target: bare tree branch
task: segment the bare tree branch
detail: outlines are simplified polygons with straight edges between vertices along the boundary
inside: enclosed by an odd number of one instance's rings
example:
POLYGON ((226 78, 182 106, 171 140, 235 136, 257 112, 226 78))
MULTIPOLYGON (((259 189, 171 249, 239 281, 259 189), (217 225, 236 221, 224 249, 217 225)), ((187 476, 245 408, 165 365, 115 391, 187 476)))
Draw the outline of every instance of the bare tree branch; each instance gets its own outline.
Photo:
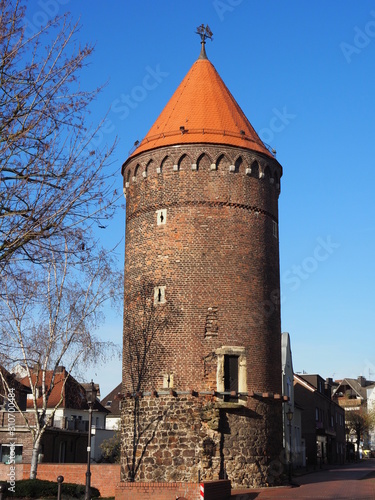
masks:
POLYGON ((70 264, 70 254, 69 243, 66 239, 64 254, 56 253, 50 248, 50 261, 33 267, 24 267, 14 277, 7 275, 3 280, 3 292, 0 297, 0 364, 9 371, 18 363, 25 367, 29 386, 32 394, 32 407, 33 420, 24 414, 25 423, 33 437, 33 455, 31 471, 33 477, 36 473, 38 451, 41 439, 43 434, 63 400, 64 388, 68 376, 78 364, 82 367, 99 354, 103 357, 107 354, 119 352, 112 342, 98 339, 95 332, 103 319, 102 310, 106 302, 116 303, 121 296, 122 276, 115 269, 112 257, 105 252, 99 253, 98 258, 92 261, 85 259, 80 266, 70 264), (49 403, 51 394, 55 386, 56 375, 60 365, 66 366, 66 376, 63 381, 59 401, 51 408, 49 403))
POLYGON ((85 244, 85 231, 93 224, 101 224, 113 214, 115 202, 119 197, 114 187, 114 179, 110 161, 114 145, 101 149, 91 147, 91 142, 101 125, 92 129, 87 128, 89 106, 101 90, 85 91, 80 88, 79 75, 94 50, 91 45, 78 46, 75 39, 80 27, 72 22, 68 14, 56 18, 50 21, 30 38, 26 38, 23 20, 26 12, 20 0, 0 0, 0 248, 0 270, 8 272, 10 262, 20 258, 37 263, 46 258, 45 252, 51 245, 55 250, 61 248, 63 235, 67 233, 79 243, 85 244))
POLYGON ((163 367, 163 345, 159 342, 160 333, 167 330, 176 324, 179 319, 179 313, 171 301, 161 304, 154 304, 154 283, 147 281, 143 281, 133 294, 129 294, 125 299, 124 312, 124 345, 123 358, 124 380, 130 390, 131 398, 127 398, 124 402, 127 439, 123 444, 122 450, 126 465, 126 473, 130 481, 134 481, 136 477, 148 447, 153 440, 159 425, 165 418, 168 412, 168 408, 159 411, 158 415, 149 419, 144 413, 142 407, 142 392, 150 386, 150 382, 155 382, 163 367))

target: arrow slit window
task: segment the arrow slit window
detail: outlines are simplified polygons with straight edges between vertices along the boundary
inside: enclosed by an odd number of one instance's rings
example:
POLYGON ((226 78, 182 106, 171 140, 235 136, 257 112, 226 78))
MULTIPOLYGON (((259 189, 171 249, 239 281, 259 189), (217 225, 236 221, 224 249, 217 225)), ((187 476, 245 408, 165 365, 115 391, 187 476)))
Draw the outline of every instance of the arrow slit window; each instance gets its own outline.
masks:
POLYGON ((161 209, 156 211, 157 221, 157 225, 164 225, 166 224, 167 216, 167 210, 165 209, 161 209))

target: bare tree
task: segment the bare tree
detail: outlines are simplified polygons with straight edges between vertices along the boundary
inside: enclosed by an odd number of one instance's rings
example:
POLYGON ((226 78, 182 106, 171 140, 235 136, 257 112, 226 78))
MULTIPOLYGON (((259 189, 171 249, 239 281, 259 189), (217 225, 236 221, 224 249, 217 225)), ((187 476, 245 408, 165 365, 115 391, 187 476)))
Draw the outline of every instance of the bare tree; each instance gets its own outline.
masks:
POLYGON ((130 482, 134 482, 148 447, 154 438, 159 424, 165 418, 167 410, 161 411, 152 418, 143 412, 142 401, 143 393, 153 387, 160 376, 163 357, 163 346, 159 340, 160 334, 175 325, 178 320, 179 314, 170 300, 160 305, 155 296, 155 287, 150 281, 143 281, 135 293, 129 295, 125 298, 124 313, 124 339, 123 362, 124 383, 128 392, 127 397, 123 405, 123 433, 125 437, 122 444, 122 454, 125 464, 124 472, 130 482))
MULTIPOLYGON (((0 351, 0 363, 8 370, 16 364, 24 365, 32 397, 32 411, 22 413, 25 423, 32 435, 33 447, 30 478, 36 478, 39 448, 43 434, 51 422, 57 409, 62 403, 65 385, 69 375, 79 366, 81 368, 94 359, 96 363, 112 348, 115 352, 115 346, 110 342, 97 338, 95 331, 103 318, 102 307, 109 301, 115 302, 121 295, 122 276, 114 270, 113 263, 107 253, 100 253, 94 260, 90 260, 89 252, 80 265, 70 265, 71 252, 67 241, 63 252, 56 252, 50 248, 50 261, 36 266, 31 266, 13 276, 9 274, 3 279, 3 292, 0 298, 0 351), (51 409, 48 404, 51 393, 56 383, 56 374, 60 365, 65 365, 66 370, 63 381, 59 380, 60 399, 51 409)), ((9 381, 0 373, 5 391, 10 392, 9 381)))
POLYGON ((119 197, 113 187, 113 176, 109 162, 114 145, 102 149, 90 147, 99 128, 90 128, 88 121, 89 107, 101 89, 86 91, 80 88, 79 76, 93 51, 93 46, 86 44, 82 46, 76 40, 79 27, 71 21, 69 14, 53 18, 35 34, 27 37, 24 22, 25 13, 24 0, 0 0, 0 251, 0 269, 2 276, 9 271, 9 262, 17 260, 40 262, 51 247, 56 250, 64 247, 63 236, 67 234, 81 245, 86 245, 85 230, 93 224, 103 227, 104 222, 114 211, 113 202, 119 197))
POLYGON ((345 421, 349 434, 354 433, 356 437, 357 445, 357 459, 359 459, 360 442, 365 439, 366 435, 371 429, 375 427, 375 411, 363 407, 358 410, 345 411, 345 421))

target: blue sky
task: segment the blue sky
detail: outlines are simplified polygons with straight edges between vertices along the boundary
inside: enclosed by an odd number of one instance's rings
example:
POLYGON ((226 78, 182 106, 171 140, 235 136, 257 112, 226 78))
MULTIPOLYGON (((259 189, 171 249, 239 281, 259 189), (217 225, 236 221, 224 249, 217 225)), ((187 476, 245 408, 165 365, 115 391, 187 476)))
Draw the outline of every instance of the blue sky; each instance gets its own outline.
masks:
MULTIPOLYGON (((89 118, 95 121, 107 114, 105 132, 96 140, 103 144, 119 139, 113 167, 119 171, 118 186, 122 189, 120 169, 135 141, 143 138, 199 54, 200 44, 194 29, 202 23, 209 24, 214 36, 213 42, 207 41, 207 54, 261 138, 277 151, 277 158, 284 168, 280 200, 280 250, 282 305, 282 330, 291 334, 294 368, 296 372, 318 373, 325 377, 341 378, 362 375, 375 379, 374 308, 375 267, 373 259, 375 246, 374 195, 375 183, 374 152, 375 136, 375 7, 372 1, 355 2, 346 0, 303 2, 295 0, 193 0, 133 1, 35 0, 29 3, 27 18, 30 24, 40 24, 50 13, 70 11, 82 24, 78 40, 94 42, 96 48, 90 64, 81 75, 82 86, 89 89, 108 81, 89 118)), ((101 384, 103 396, 121 380, 121 361, 88 371, 88 376, 101 384)), ((120 211, 104 235, 107 242, 116 242, 124 238, 124 210, 120 211)), ((109 313, 101 332, 121 344, 121 318, 109 313)))

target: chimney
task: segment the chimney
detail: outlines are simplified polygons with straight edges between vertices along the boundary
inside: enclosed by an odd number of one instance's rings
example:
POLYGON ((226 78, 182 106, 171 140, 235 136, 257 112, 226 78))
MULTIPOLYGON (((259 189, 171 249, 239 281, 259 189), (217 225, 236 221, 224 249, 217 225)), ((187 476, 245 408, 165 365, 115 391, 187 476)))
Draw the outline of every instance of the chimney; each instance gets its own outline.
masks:
POLYGON ((361 387, 365 387, 366 385, 366 378, 362 376, 358 376, 360 377, 357 377, 357 380, 361 387))
POLYGON ((326 378, 325 383, 325 395, 330 398, 332 397, 332 391, 333 379, 331 378, 326 378))

